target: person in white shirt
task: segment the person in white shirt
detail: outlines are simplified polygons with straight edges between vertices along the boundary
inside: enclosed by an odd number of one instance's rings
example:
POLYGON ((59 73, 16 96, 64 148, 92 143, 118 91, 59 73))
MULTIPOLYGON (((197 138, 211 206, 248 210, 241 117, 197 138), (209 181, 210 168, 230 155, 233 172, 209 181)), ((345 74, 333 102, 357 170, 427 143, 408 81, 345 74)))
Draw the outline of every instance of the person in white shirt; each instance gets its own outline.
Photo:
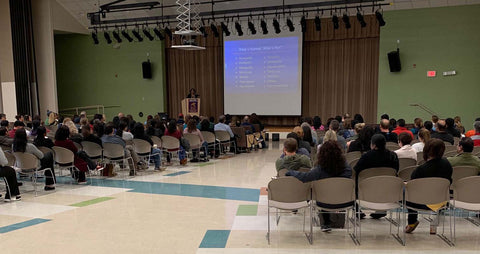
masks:
POLYGON ((395 151, 399 159, 404 158, 410 158, 416 160, 417 160, 417 154, 416 150, 412 148, 410 144, 412 140, 411 134, 404 132, 398 136, 398 143, 400 147, 401 148, 395 151))
POLYGON ((430 139, 430 131, 424 128, 421 128, 418 134, 418 138, 420 141, 420 142, 413 144, 412 147, 418 154, 418 152, 422 152, 426 142, 430 139))
POLYGON ((214 127, 214 131, 227 131, 232 139, 233 137, 234 139, 234 135, 229 125, 225 124, 225 119, 227 118, 223 115, 222 114, 219 118, 219 123, 215 124, 214 127))

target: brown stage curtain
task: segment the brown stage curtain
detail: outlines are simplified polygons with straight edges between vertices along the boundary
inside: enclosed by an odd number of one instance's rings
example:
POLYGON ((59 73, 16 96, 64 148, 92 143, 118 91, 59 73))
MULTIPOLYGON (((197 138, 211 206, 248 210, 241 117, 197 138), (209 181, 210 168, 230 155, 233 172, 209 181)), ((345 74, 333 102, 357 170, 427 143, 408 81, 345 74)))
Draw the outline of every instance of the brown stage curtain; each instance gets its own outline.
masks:
MULTIPOLYGON (((320 32, 316 31, 313 20, 308 20, 306 33, 304 35, 303 49, 302 100, 302 117, 319 115, 325 124, 327 118, 346 113, 354 114, 358 113, 362 114, 366 122, 376 122, 378 78, 379 29, 377 21, 373 15, 369 15, 364 17, 368 26, 361 28, 355 17, 350 17, 352 28, 347 30, 340 18, 340 29, 334 30, 330 17, 321 20, 322 28, 320 32)), ((171 49, 169 40, 166 44, 167 98, 168 104, 167 108, 170 115, 176 117, 181 110, 180 101, 184 99, 191 87, 195 87, 202 100, 201 115, 218 117, 223 111, 223 46, 222 35, 216 39, 208 27, 207 31, 209 35, 205 41, 199 38, 199 44, 206 46, 206 50, 196 51, 188 51, 171 49)), ((268 116, 260 119, 268 125, 294 125, 298 123, 299 117, 268 116)))

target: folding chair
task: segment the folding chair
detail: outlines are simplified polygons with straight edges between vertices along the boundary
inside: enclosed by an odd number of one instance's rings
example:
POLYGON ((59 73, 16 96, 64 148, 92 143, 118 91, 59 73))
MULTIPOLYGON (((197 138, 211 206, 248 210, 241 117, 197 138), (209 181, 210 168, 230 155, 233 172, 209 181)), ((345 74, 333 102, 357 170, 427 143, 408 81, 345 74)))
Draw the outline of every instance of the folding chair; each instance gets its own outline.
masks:
POLYGON ((219 142, 221 146, 230 146, 233 144, 235 151, 234 149, 234 153, 235 155, 236 147, 235 142, 232 140, 230 140, 230 134, 226 131, 215 131, 215 136, 218 141, 219 139, 219 142))
MULTIPOLYGON (((312 182, 312 201, 316 201, 316 205, 312 202, 311 209, 311 231, 313 231, 313 219, 316 214, 316 210, 320 209, 330 213, 333 212, 346 214, 347 232, 350 236, 355 244, 360 244, 357 238, 357 220, 356 222, 357 217, 353 216, 353 222, 349 216, 350 210, 355 215, 355 196, 354 183, 353 179, 336 177, 334 178, 328 178, 319 180, 312 182), (353 223, 353 229, 353 233, 350 233, 350 223, 353 223)), ((313 233, 311 236, 311 240, 313 243, 313 233)), ((323 211, 319 212, 323 214, 323 211)))
POLYGON ((194 149, 198 149, 198 157, 200 157, 200 153, 202 149, 203 147, 204 149, 204 153, 206 158, 208 153, 207 148, 202 146, 202 143, 199 136, 194 134, 188 133, 184 133, 183 137, 190 142, 190 150, 186 152, 188 153, 186 154, 191 153, 193 159, 193 151, 194 149))
POLYGON ((425 161, 423 157, 423 152, 418 152, 417 155, 417 165, 422 165, 425 161))
POLYGON ((358 176, 358 183, 359 183, 365 179, 376 176, 396 176, 397 174, 396 170, 392 168, 384 167, 379 167, 375 168, 371 168, 365 169, 360 172, 358 176))
MULTIPOLYGON (((405 245, 405 232, 403 232, 403 238, 400 237, 401 223, 401 216, 400 216, 403 200, 403 192, 404 184, 401 178, 393 176, 375 176, 363 180, 359 182, 358 191, 358 198, 357 202, 359 209, 364 208, 377 211, 390 212, 389 223, 390 221, 390 233, 400 244, 405 245), (397 211, 397 219, 396 221, 392 219, 392 212, 397 211), (396 226, 397 230, 396 234, 392 234, 392 224, 396 226)), ((362 234, 361 233, 361 223, 359 223, 359 232, 360 236, 359 241, 360 242, 362 234)))
POLYGON ((303 230, 311 245, 312 243, 312 226, 310 226, 310 232, 309 234, 305 232, 305 221, 307 209, 309 205, 308 201, 311 196, 311 191, 310 184, 303 183, 294 177, 279 177, 270 181, 268 185, 268 228, 266 237, 270 245, 270 209, 275 207, 276 220, 277 226, 280 220, 279 211, 280 210, 291 212, 294 210, 303 209, 304 211, 304 217, 303 230))
POLYGON ((390 142, 386 142, 386 149, 391 150, 389 151, 394 151, 400 149, 400 145, 399 147, 398 143, 390 142))
POLYGON ((417 160, 409 158, 399 158, 399 170, 400 170, 404 168, 417 165, 417 160))
POLYGON ((76 171, 79 172, 79 170, 74 164, 74 153, 70 150, 66 148, 57 146, 55 146, 52 148, 54 152, 54 158, 55 162, 59 167, 60 173, 62 170, 66 170, 70 169, 72 174, 76 171))
POLYGON ((110 143, 103 143, 103 157, 111 163, 117 163, 115 164, 122 163, 122 164, 126 161, 127 161, 127 165, 129 160, 132 162, 134 174, 134 176, 136 172, 133 158, 131 156, 127 157, 125 153, 125 151, 122 145, 118 144, 110 143))
POLYGON ((414 166, 410 166, 399 170, 398 175, 401 178, 405 181, 407 181, 411 180, 411 175, 414 170, 419 166, 415 165, 414 166))
POLYGON ((26 174, 27 175, 32 179, 32 183, 34 188, 35 196, 37 196, 37 189, 36 185, 37 181, 37 177, 39 173, 43 173, 46 171, 50 171, 55 185, 55 179, 53 176, 53 169, 49 168, 46 168, 41 170, 40 163, 38 159, 35 155, 27 153, 15 152, 14 155, 16 160, 15 161, 15 167, 20 169, 22 173, 26 174))
POLYGON ((178 153, 180 149, 180 142, 177 138, 170 136, 162 136, 161 141, 162 139, 162 151, 167 154, 172 156, 173 158, 173 153, 174 151, 177 155, 178 158, 178 153))
MULTIPOLYGON (((453 196, 453 200, 449 201, 451 206, 453 211, 456 207, 456 209, 460 209, 463 211, 480 213, 480 195, 477 194, 480 193, 480 176, 471 176, 460 179, 453 183, 453 189, 454 191, 453 196)), ((453 242, 455 245, 456 239, 456 213, 451 212, 449 216, 454 215, 453 222, 453 242)), ((478 227, 480 224, 479 222, 467 216, 465 219, 469 221, 478 227)))
MULTIPOLYGON (((215 154, 216 145, 216 141, 215 134, 211 132, 207 131, 201 131, 202 135, 204 139, 208 144, 208 149, 212 149, 214 152, 215 154)), ((218 149, 220 150, 220 146, 218 149)))
MULTIPOLYGON (((443 209, 444 210, 448 210, 447 205, 440 208, 435 212, 429 209, 421 209, 414 207, 408 206, 407 202, 418 204, 425 204, 423 205, 433 204, 448 203, 450 199, 449 193, 450 181, 444 178, 432 177, 424 178, 414 179, 407 182, 405 188, 405 197, 403 207, 405 207, 417 211, 421 211, 433 215, 440 216, 443 209)), ((437 235, 450 246, 454 246, 452 235, 452 225, 450 220, 450 239, 444 235, 445 227, 445 220, 443 217, 443 222, 442 233, 437 235)), ((404 218, 406 222, 406 217, 407 213, 404 213, 404 218)))
POLYGON ((354 152, 349 152, 345 154, 345 158, 347 162, 348 163, 349 163, 355 160, 360 158, 361 156, 362 155, 360 151, 352 151, 354 152))
POLYGON ((140 139, 133 139, 133 146, 134 150, 137 154, 138 157, 147 161, 147 166, 150 166, 150 160, 153 155, 157 155, 156 154, 152 154, 152 147, 148 141, 140 139))

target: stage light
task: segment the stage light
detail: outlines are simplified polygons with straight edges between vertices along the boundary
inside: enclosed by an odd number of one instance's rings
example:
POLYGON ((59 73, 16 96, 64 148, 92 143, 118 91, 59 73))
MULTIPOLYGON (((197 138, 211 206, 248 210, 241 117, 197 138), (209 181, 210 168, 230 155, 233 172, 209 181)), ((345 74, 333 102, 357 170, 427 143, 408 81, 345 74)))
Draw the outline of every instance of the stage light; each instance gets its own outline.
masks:
POLYGON ((302 33, 305 33, 306 31, 307 26, 306 21, 306 20, 305 16, 302 16, 300 22, 302 33))
POLYGON ((276 18, 273 20, 273 24, 276 35, 277 34, 281 33, 280 25, 277 19, 276 18))
POLYGON ((262 32, 264 35, 268 34, 267 22, 266 24, 265 20, 262 19, 261 22, 260 26, 261 25, 262 32))
POLYGON ((334 29, 338 29, 339 27, 339 21, 337 16, 335 15, 333 15, 332 20, 334 28, 334 29))
POLYGON ((377 10, 375 13, 377 21, 378 21, 380 27, 385 26, 386 23, 383 18, 383 15, 377 10))
POLYGON ((319 16, 317 15, 315 18, 314 23, 315 21, 315 27, 316 31, 321 31, 321 20, 319 16))
POLYGON ((364 17, 360 12, 359 10, 356 15, 357 19, 361 26, 362 27, 366 27, 367 24, 366 23, 364 19, 364 17))
POLYGON ((109 31, 104 31, 104 37, 107 42, 107 44, 111 44, 112 42, 110 35, 108 32, 109 31))
POLYGON ((248 21, 248 27, 252 35, 255 35, 257 32, 253 22, 252 21, 248 21))
POLYGON ((151 41, 155 40, 154 39, 154 38, 151 34, 149 30, 150 29, 144 28, 143 30, 143 34, 151 41))
POLYGON ((133 29, 132 32, 133 35, 137 38, 139 42, 142 42, 143 40, 142 36, 141 36, 137 30, 133 29))
POLYGON ((134 41, 133 40, 133 38, 129 35, 127 30, 122 30, 121 34, 122 34, 124 38, 128 40, 130 42, 134 41))
POLYGON ((214 36, 218 38, 219 36, 219 32, 216 25, 214 24, 216 23, 211 23, 210 27, 212 32, 213 32, 214 36))
POLYGON ((226 36, 230 36, 231 33, 230 32, 227 26, 224 22, 221 22, 221 27, 223 32, 226 36))
POLYGON ((173 38, 173 34, 171 30, 170 30, 168 26, 164 28, 164 31, 167 36, 168 34, 169 39, 172 40, 173 38))
POLYGON ((153 30, 156 35, 160 40, 164 40, 165 38, 165 37, 157 27, 155 27, 154 30, 153 30))
POLYGON ((235 28, 237 32, 238 36, 243 36, 243 33, 242 28, 239 22, 237 20, 235 23, 235 28))
POLYGON ((122 41, 121 37, 120 36, 120 35, 117 30, 114 30, 112 33, 112 34, 114 38, 117 42, 117 43, 121 43, 122 41))
POLYGON ((346 14, 344 14, 342 18, 343 22, 344 22, 345 26, 346 29, 350 29, 351 28, 351 24, 349 18, 350 17, 346 14))
POLYGON ((94 42, 94 44, 99 44, 98 36, 96 31, 95 31, 91 33, 92 38, 94 42))
POLYGON ((287 23, 287 27, 288 27, 290 32, 294 32, 295 30, 294 24, 293 23, 291 19, 289 18, 287 18, 286 25, 287 23))

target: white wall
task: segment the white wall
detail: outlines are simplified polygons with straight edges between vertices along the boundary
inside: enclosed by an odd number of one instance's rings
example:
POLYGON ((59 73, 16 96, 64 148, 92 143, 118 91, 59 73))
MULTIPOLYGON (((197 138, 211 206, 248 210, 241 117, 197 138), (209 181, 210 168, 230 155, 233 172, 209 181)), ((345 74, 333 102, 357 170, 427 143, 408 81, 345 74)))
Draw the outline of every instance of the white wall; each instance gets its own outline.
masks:
POLYGON ((3 113, 5 113, 8 121, 15 121, 15 117, 17 114, 16 95, 15 86, 15 82, 2 82, 1 85, 2 103, 3 109, 3 113))

